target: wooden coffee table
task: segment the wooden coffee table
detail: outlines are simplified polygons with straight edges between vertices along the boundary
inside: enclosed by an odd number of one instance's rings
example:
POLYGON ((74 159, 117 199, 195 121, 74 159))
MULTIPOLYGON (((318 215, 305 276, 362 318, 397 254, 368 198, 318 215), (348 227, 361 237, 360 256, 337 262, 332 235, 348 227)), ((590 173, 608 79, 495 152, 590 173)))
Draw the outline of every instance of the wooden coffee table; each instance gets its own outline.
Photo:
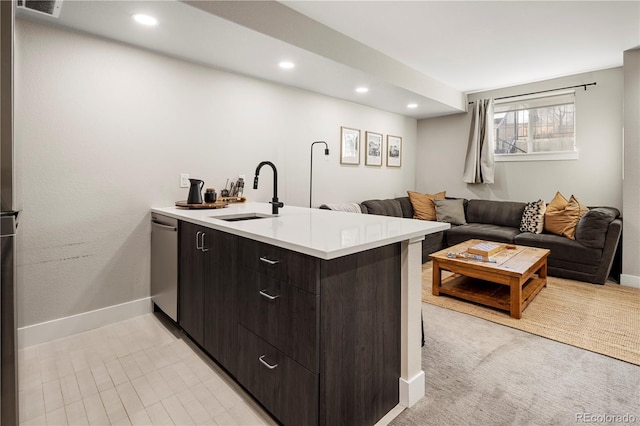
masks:
POLYGON ((429 255, 433 262, 433 278, 432 293, 436 296, 444 294, 485 305, 509 311, 512 318, 520 319, 523 311, 539 292, 547 283, 547 260, 550 250, 523 246, 515 246, 503 249, 492 257, 497 262, 493 263, 463 258, 455 258, 447 257, 448 253, 465 253, 467 248, 486 241, 480 240, 470 240, 429 255), (441 275, 442 270, 453 272, 453 275, 443 279, 441 275))

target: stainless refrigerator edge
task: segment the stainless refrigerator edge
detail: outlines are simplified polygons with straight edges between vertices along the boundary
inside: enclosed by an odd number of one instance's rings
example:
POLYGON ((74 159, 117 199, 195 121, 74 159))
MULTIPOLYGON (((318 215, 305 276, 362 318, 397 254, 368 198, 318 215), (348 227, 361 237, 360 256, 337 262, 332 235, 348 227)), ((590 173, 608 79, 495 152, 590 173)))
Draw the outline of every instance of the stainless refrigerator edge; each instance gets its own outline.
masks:
POLYGON ((16 306, 16 268, 15 238, 18 222, 18 208, 16 204, 13 132, 13 62, 15 1, 0 0, 0 162, 0 199, 1 203, 0 222, 0 255, 1 259, 0 276, 0 426, 19 425, 18 412, 18 376, 16 306))

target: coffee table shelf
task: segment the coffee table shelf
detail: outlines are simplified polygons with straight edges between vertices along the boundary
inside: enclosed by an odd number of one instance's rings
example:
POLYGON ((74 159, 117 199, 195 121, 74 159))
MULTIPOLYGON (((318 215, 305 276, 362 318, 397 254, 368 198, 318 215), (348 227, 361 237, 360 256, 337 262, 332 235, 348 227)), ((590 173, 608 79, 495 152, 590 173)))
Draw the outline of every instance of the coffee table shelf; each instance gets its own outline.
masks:
MULTIPOLYGON (((510 287, 500 284, 456 274, 442 280, 442 282, 439 293, 503 310, 510 311, 511 306, 510 293, 510 287)), ((533 277, 522 285, 522 309, 523 311, 546 284, 546 280, 538 277, 533 277)))

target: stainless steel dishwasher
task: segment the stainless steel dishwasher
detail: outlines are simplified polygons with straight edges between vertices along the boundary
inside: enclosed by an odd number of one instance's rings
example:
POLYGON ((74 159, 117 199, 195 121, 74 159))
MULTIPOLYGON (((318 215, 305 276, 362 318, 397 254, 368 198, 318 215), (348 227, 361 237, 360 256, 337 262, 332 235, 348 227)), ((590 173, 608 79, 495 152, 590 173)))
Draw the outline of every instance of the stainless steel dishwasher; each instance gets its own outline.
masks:
POLYGON ((177 305, 178 301, 177 297, 178 271, 178 221, 179 220, 155 213, 152 213, 151 218, 152 225, 151 240, 151 297, 156 306, 172 319, 177 322, 177 305))

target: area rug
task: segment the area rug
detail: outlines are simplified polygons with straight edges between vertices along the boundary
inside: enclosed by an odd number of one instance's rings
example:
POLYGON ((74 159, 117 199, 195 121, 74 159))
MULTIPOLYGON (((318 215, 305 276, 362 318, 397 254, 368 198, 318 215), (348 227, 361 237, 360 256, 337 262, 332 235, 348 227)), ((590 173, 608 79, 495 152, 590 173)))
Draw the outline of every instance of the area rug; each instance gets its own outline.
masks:
POLYGON ((554 277, 548 277, 547 287, 543 288, 540 292, 524 311, 521 319, 511 318, 507 312, 442 295, 432 296, 432 272, 431 261, 422 266, 422 298, 424 302, 481 318, 560 342, 605 355, 640 366, 640 289, 631 288, 612 283, 608 283, 602 286, 554 277))

